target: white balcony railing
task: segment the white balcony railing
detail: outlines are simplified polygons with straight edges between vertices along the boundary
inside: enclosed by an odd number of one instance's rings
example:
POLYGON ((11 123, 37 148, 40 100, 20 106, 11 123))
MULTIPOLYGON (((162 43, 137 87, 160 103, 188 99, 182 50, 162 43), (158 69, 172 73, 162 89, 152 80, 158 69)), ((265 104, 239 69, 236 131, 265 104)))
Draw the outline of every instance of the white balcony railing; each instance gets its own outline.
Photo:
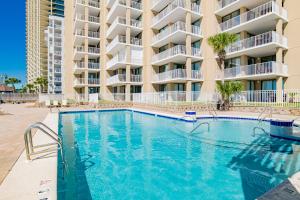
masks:
POLYGON ((152 41, 153 43, 158 41, 172 34, 176 31, 186 31, 186 24, 184 22, 180 21, 177 22, 169 26, 159 33, 152 38, 152 41))
POLYGON ((97 54, 101 53, 100 52, 100 49, 95 47, 88 47, 88 53, 97 54))
POLYGON ((142 22, 139 20, 131 19, 130 21, 130 25, 137 28, 142 28, 142 22))
POLYGON ((75 19, 76 20, 85 21, 85 15, 81 14, 77 13, 79 14, 76 14, 75 19))
POLYGON ((118 63, 125 63, 126 57, 126 52, 124 51, 120 51, 122 52, 118 52, 112 59, 107 62, 107 69, 111 68, 113 66, 118 63))
MULTIPOLYGON (((108 35, 107 33, 108 36, 112 31, 118 24, 125 25, 126 25, 126 18, 122 17, 117 17, 110 26, 107 31, 108 35)), ((142 27, 142 22, 139 20, 131 19, 130 22, 130 26, 134 28, 138 28, 141 29, 142 27)))
POLYGON ((75 69, 81 69, 85 68, 85 63, 83 62, 77 62, 75 65, 75 69))
POLYGON ((91 22, 96 23, 100 23, 100 18, 95 16, 88 16, 88 21, 91 22))
POLYGON ((185 69, 176 69, 172 70, 161 73, 154 75, 153 80, 155 82, 165 81, 177 79, 183 79, 187 78, 186 71, 185 69))
POLYGON ((237 0, 220 0, 218 4, 218 8, 216 9, 221 9, 233 3, 234 2, 239 1, 237 0))
POLYGON ((164 17, 168 15, 174 10, 179 7, 184 8, 186 4, 184 0, 175 0, 170 4, 158 14, 152 19, 152 24, 155 24, 164 18, 164 17))
POLYGON ((282 47, 287 47, 287 38, 273 31, 271 31, 262 34, 238 41, 226 48, 226 52, 228 53, 232 53, 244 50, 250 48, 258 47, 264 45, 271 44, 269 43, 274 43, 284 46, 282 47))
POLYGON ((228 20, 220 24, 221 28, 221 31, 225 31, 232 28, 237 26, 248 22, 254 20, 258 18, 266 15, 273 12, 283 17, 283 18, 287 18, 287 13, 285 9, 280 9, 280 7, 275 1, 271 1, 267 3, 259 6, 247 12, 228 20))
POLYGON ((85 79, 83 78, 75 78, 74 83, 74 85, 84 85, 85 83, 85 79))
POLYGON ((133 82, 142 82, 142 76, 140 75, 131 75, 130 77, 130 81, 133 82))
POLYGON ((126 74, 119 74, 115 75, 107 79, 107 84, 110 85, 124 83, 126 82, 126 74))
POLYGON ((170 57, 182 54, 184 54, 185 56, 186 52, 186 47, 183 45, 177 45, 160 53, 156 54, 152 57, 152 62, 156 62, 161 60, 163 59, 170 58, 170 57))
POLYGON ((98 78, 88 78, 88 84, 93 85, 99 85, 100 83, 100 79, 98 78))
POLYGON ((200 48, 191 47, 193 48, 191 49, 192 51, 191 50, 192 56, 198 57, 202 57, 202 52, 200 48))
POLYGON ((117 35, 109 44, 108 43, 106 48, 108 52, 109 51, 116 45, 116 44, 121 43, 125 44, 126 42, 126 36, 122 35, 117 35))
POLYGON ((88 31, 88 37, 95 38, 100 38, 100 33, 98 32, 92 31, 88 31))
POLYGON ((93 62, 89 62, 88 64, 88 68, 91 69, 100 69, 100 63, 93 62))
POLYGON ((266 62, 262 63, 244 66, 239 66, 231 68, 228 68, 224 70, 224 78, 226 79, 240 78, 252 76, 267 75, 286 76, 288 75, 288 69, 287 65, 275 62, 266 62))
POLYGON ((97 8, 100 8, 100 3, 98 1, 90 0, 88 2, 88 4, 89 6, 97 8))
POLYGON ((85 30, 83 29, 76 29, 75 31, 75 35, 80 36, 85 36, 85 30))
POLYGON ((140 2, 134 1, 130 1, 130 7, 134 9, 142 10, 142 4, 140 2))
POLYGON ((192 70, 191 73, 191 78, 195 80, 202 80, 203 79, 203 75, 201 71, 199 70, 192 70))

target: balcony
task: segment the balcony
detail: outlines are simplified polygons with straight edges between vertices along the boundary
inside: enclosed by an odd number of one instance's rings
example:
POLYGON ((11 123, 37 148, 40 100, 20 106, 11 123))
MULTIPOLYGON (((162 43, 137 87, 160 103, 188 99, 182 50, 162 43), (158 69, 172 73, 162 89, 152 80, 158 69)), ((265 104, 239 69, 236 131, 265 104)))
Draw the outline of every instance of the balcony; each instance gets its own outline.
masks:
POLYGON ((54 92, 61 92, 62 91, 62 87, 60 86, 55 86, 54 88, 54 92))
POLYGON ((131 57, 130 62, 128 62, 126 57, 126 53, 125 49, 123 49, 116 54, 112 59, 107 62, 107 66, 106 69, 109 70, 115 70, 119 68, 125 68, 127 64, 128 65, 131 65, 132 68, 140 67, 143 63, 143 52, 141 49, 132 47, 131 50, 131 57))
POLYGON ((216 9, 215 14, 219 16, 224 16, 233 12, 241 8, 241 7, 245 7, 250 9, 255 7, 259 4, 264 4, 270 1, 271 0, 262 0, 258 1, 248 0, 220 0, 218 4, 216 9))
POLYGON ((204 79, 203 80, 203 75, 201 71, 199 70, 192 70, 191 73, 191 77, 192 81, 203 81, 204 79))
POLYGON ((186 16, 186 12, 191 11, 192 19, 193 22, 201 17, 200 10, 200 6, 196 4, 193 3, 190 9, 186 9, 186 2, 183 0, 175 0, 156 15, 152 20, 152 28, 156 29, 160 29, 167 25, 167 24, 174 23, 178 21, 185 21, 186 16))
POLYGON ((88 62, 88 69, 93 70, 100 70, 100 63, 94 62, 88 62))
POLYGON ((181 83, 186 81, 187 77, 186 70, 184 69, 175 69, 173 70, 172 70, 161 73, 154 75, 153 80, 152 82, 158 84, 162 84, 172 82, 177 83, 181 83))
POLYGON ((251 32, 252 33, 256 33, 265 31, 270 30, 276 27, 276 20, 280 18, 284 20, 284 22, 287 22, 287 11, 273 1, 271 1, 267 3, 259 6, 247 12, 226 21, 220 24, 221 31, 225 32, 236 33, 243 31, 251 32))
MULTIPOLYGON (((122 35, 117 35, 107 46, 107 54, 114 54, 124 48, 125 48, 126 44, 126 36, 122 35)), ((136 46, 141 47, 142 43, 142 40, 138 38, 132 37, 130 39, 130 45, 132 45, 136 46)))
POLYGON ((191 35, 192 42, 194 42, 202 38, 203 38, 201 28, 198 26, 192 26, 192 30, 193 31, 189 32, 186 30, 186 25, 184 22, 180 21, 177 22, 169 26, 159 33, 152 38, 152 46, 156 47, 160 47, 165 45, 171 42, 176 44, 180 43, 185 42, 186 38, 186 37, 189 33, 191 35))
POLYGON ((142 84, 142 75, 131 75, 130 78, 131 85, 138 85, 142 84))
POLYGON ((100 18, 96 16, 90 15, 86 18, 86 16, 82 14, 78 13, 77 15, 76 13, 75 20, 75 28, 79 29, 83 29, 84 27, 84 23, 89 22, 89 28, 95 29, 99 28, 100 24, 100 18))
POLYGON ((85 79, 83 78, 75 78, 74 81, 74 87, 84 87, 85 85, 85 79))
POLYGON ((142 22, 138 20, 131 19, 129 25, 126 24, 126 19, 123 17, 117 17, 114 21, 110 26, 107 31, 107 35, 106 35, 108 39, 112 39, 116 37, 117 35, 121 35, 125 33, 126 32, 126 28, 129 27, 131 28, 131 33, 132 35, 136 35, 141 32, 142 32, 142 22))
MULTIPOLYGON (((288 66, 281 63, 273 62, 267 62, 263 63, 255 64, 251 65, 241 66, 230 68, 225 69, 224 72, 224 79, 229 80, 255 80, 270 79, 274 79, 278 77, 287 77, 288 75, 288 66)), ((218 76, 217 79, 221 79, 221 76, 218 76)))
POLYGON ((110 86, 116 86, 125 85, 126 83, 126 74, 118 74, 116 75, 115 75, 107 79, 107 85, 110 86))
POLYGON ((152 0, 152 8, 151 10, 158 12, 160 11, 173 1, 174 0, 152 0))
POLYGON ((98 78, 88 78, 88 84, 91 85, 99 85, 100 83, 100 79, 98 78))
POLYGON ((113 54, 117 52, 119 50, 125 47, 126 41, 126 36, 122 35, 117 35, 107 46, 106 48, 107 54, 113 54))
POLYGON ((110 23, 119 16, 124 17, 126 17, 126 9, 129 8, 131 9, 131 17, 135 18, 139 17, 142 13, 142 4, 138 2, 132 1, 130 1, 130 6, 126 6, 126 0, 116 0, 112 6, 108 14, 107 18, 107 22, 110 23))
POLYGON ((177 45, 160 53, 156 54, 152 57, 152 65, 163 65, 171 62, 174 63, 178 63, 182 64, 186 63, 187 56, 192 58, 192 62, 198 61, 202 59, 201 50, 198 48, 192 48, 192 52, 191 55, 187 55, 186 48, 184 45, 177 45))
POLYGON ((85 67, 85 63, 81 61, 80 62, 76 62, 75 66, 74 67, 74 74, 80 74, 84 71, 85 67))
POLYGON ((192 70, 191 73, 191 77, 188 77, 187 74, 186 69, 176 69, 172 70, 161 73, 155 75, 152 82, 156 84, 161 84, 170 83, 183 83, 187 81, 187 80, 198 81, 203 81, 203 79, 202 72, 198 70, 192 70))
POLYGON ((112 59, 107 62, 107 68, 105 69, 110 70, 114 70, 122 66, 125 67, 124 65, 126 65, 126 51, 124 50, 122 51, 117 53, 112 59))
POLYGON ((54 79, 54 83, 55 82, 61 83, 62 80, 61 77, 55 77, 54 79))
POLYGON ((237 57, 242 55, 246 55, 252 57, 260 57, 275 54, 276 52, 276 48, 280 47, 284 49, 288 49, 287 38, 273 31, 265 33, 259 35, 242 40, 240 40, 231 45, 227 48, 226 49, 227 54, 227 58, 237 57))

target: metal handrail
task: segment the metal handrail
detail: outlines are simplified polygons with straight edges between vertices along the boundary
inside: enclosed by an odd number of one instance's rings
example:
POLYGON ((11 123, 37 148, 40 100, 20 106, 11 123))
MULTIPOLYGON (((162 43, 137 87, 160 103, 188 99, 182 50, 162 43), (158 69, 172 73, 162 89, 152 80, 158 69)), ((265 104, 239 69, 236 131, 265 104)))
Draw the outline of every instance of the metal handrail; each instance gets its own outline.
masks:
POLYGON ((196 130, 201 126, 206 124, 208 127, 208 132, 210 130, 210 126, 209 122, 203 122, 199 124, 189 133, 190 135, 194 133, 195 131, 196 130))
POLYGON ((252 136, 255 137, 256 135, 256 130, 259 129, 257 130, 262 130, 265 134, 269 136, 270 134, 262 127, 254 127, 253 130, 253 132, 252 136))
POLYGON ((206 106, 208 111, 210 115, 212 115, 214 120, 216 120, 218 116, 217 112, 212 105, 211 107, 210 104, 206 104, 208 105, 206 106))
POLYGON ((262 123, 268 116, 271 117, 272 117, 273 112, 272 107, 265 107, 265 108, 260 114, 257 119, 258 119, 259 123, 262 123), (263 117, 263 114, 268 111, 269 108, 269 113, 270 111, 269 115, 267 115, 263 117))
POLYGON ((27 160, 32 160, 31 157, 33 155, 52 152, 55 150, 60 150, 60 152, 63 164, 64 164, 63 147, 61 138, 59 137, 57 133, 56 133, 50 128, 48 126, 41 122, 37 122, 37 123, 30 125, 26 130, 24 134, 25 147, 26 155, 27 160), (32 129, 37 129, 39 130, 50 138, 55 142, 53 143, 49 143, 47 144, 34 146, 33 144, 32 135, 32 129), (51 147, 54 145, 58 145, 58 148, 50 148, 39 151, 35 151, 35 149, 43 147, 51 147))

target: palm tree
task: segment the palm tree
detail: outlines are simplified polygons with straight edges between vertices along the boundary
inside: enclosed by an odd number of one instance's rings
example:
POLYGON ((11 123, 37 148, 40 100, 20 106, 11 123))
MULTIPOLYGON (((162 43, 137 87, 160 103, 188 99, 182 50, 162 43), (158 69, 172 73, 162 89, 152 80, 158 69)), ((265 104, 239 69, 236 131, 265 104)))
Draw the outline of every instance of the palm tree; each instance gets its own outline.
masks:
POLYGON ((43 77, 39 77, 34 81, 34 85, 38 86, 37 87, 37 88, 41 88, 40 92, 44 92, 44 90, 47 86, 48 85, 48 81, 47 78, 43 77))
POLYGON ((215 35, 208 38, 208 44, 212 47, 214 51, 218 56, 218 64, 221 70, 222 76, 222 83, 224 83, 224 73, 226 54, 226 48, 233 43, 237 41, 237 35, 233 34, 225 33, 222 33, 215 35))
POLYGON ((35 87, 34 84, 27 84, 25 87, 27 92, 30 93, 34 92, 35 87))
POLYGON ((234 94, 241 92, 243 89, 243 84, 241 82, 237 81, 228 81, 230 82, 220 83, 222 82, 217 82, 217 89, 221 95, 222 101, 223 102, 222 106, 224 110, 225 110, 229 109, 230 103, 230 97, 234 94))
POLYGON ((12 77, 11 78, 7 78, 5 81, 5 84, 10 85, 14 88, 15 91, 15 84, 17 84, 21 82, 22 81, 16 78, 12 77))

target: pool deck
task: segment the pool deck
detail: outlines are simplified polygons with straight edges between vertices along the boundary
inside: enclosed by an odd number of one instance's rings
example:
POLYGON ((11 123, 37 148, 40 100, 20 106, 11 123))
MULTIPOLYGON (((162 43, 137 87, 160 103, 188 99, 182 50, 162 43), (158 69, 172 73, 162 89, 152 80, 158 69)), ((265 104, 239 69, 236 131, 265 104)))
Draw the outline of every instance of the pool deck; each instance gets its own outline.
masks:
MULTIPOLYGON (((45 195, 53 200, 56 200, 56 187, 57 159, 56 155, 50 157, 28 162, 23 151, 24 147, 23 135, 25 130, 28 125, 36 121, 43 121, 57 132, 58 128, 58 113, 49 113, 49 109, 43 108, 28 108, 28 105, 23 104, 19 105, 6 104, 0 106, 3 110, 14 115, 0 115, 0 120, 1 124, 0 129, 0 180, 4 178, 6 179, 1 183, 0 181, 0 200, 17 199, 38 199, 45 195), (46 115, 47 117, 43 120, 46 115), (37 193, 42 192, 42 194, 37 193)), ((229 116, 242 117, 257 118, 258 113, 226 112, 218 112, 218 116, 229 116)), ((166 116, 180 118, 185 114, 181 113, 170 113, 146 110, 142 109, 128 108, 133 110, 164 115, 166 116)), ((299 195, 300 191, 300 175, 296 175, 289 179, 289 183, 293 185, 299 195)), ((50 140, 48 138, 38 132, 34 137, 34 142, 43 143, 50 140)), ((89 107, 77 107, 75 108, 62 108, 61 111, 95 110, 89 107)), ((295 116, 283 115, 273 115, 273 118, 292 120, 296 118, 295 116)), ((207 112, 197 113, 198 116, 207 116, 207 112)), ((267 196, 261 199, 271 199, 267 196)))

